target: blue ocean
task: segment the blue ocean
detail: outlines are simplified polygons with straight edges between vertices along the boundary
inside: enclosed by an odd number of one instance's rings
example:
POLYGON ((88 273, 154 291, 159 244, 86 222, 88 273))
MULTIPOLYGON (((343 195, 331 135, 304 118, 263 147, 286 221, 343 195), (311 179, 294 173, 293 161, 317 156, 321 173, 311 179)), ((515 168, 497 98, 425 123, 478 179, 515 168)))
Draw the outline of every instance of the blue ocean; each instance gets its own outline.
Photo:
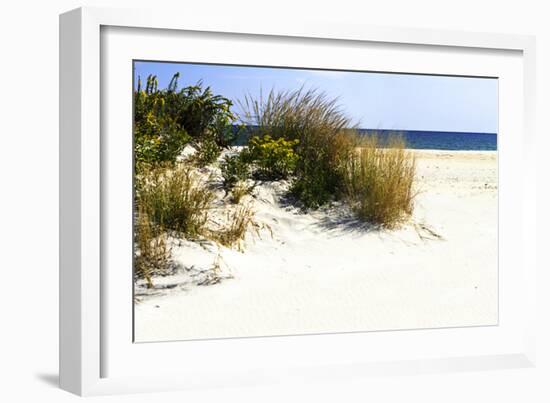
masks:
POLYGON ((407 148, 416 149, 449 150, 497 150, 497 134, 493 133, 446 132, 426 131, 401 131, 379 130, 360 129, 359 133, 376 133, 382 141, 386 138, 393 134, 399 134, 403 136, 407 143, 407 148))
MULTIPOLYGON (((358 131, 363 134, 377 134, 383 144, 389 136, 397 134, 403 136, 407 144, 407 148, 414 149, 437 150, 465 150, 480 151, 485 150, 492 151, 497 150, 497 133, 453 132, 432 131, 394 130, 387 130, 359 129, 358 131)), ((242 145, 246 144, 247 138, 254 133, 254 127, 249 125, 249 130, 240 133, 234 143, 236 145, 242 145)), ((235 128, 236 133, 238 128, 235 128)))

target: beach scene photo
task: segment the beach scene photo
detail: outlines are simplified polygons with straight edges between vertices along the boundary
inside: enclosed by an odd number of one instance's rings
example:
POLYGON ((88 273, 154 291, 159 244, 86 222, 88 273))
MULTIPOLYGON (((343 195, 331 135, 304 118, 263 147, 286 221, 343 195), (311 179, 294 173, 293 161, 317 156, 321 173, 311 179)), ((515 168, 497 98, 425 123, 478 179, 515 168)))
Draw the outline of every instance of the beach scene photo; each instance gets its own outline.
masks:
POLYGON ((487 326, 498 326, 498 78, 255 66, 159 61, 133 61, 133 284, 134 343, 209 339, 487 326))

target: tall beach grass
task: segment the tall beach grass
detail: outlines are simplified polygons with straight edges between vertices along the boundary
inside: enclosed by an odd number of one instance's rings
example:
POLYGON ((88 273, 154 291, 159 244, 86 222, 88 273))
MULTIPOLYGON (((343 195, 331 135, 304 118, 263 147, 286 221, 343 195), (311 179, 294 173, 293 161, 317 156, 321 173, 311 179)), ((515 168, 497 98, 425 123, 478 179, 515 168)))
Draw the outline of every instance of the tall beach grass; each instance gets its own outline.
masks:
POLYGON ((256 134, 263 136, 268 135, 275 139, 281 138, 292 141, 296 140, 295 151, 299 157, 296 163, 292 192, 306 207, 314 208, 323 205, 343 191, 342 184, 344 163, 353 152, 356 139, 354 135, 345 135, 355 131, 348 128, 352 126, 351 120, 341 111, 336 99, 331 99, 324 93, 314 89, 306 90, 302 88, 294 91, 270 91, 266 97, 254 98, 248 94, 240 104, 244 113, 243 119, 245 124, 251 126, 256 134))
POLYGON ((171 251, 168 245, 166 233, 160 226, 152 224, 148 214, 141 208, 139 208, 137 214, 134 230, 134 241, 137 248, 137 252, 134 258, 134 275, 135 279, 145 279, 148 288, 153 287, 152 277, 156 275, 163 275, 168 274, 171 267, 171 251))
POLYGON ((200 178, 194 171, 192 167, 182 163, 182 164, 154 166, 140 169, 136 182, 136 202, 140 209, 146 212, 153 223, 162 227, 168 231, 172 231, 189 238, 203 235, 205 227, 208 221, 208 215, 215 197, 214 193, 208 188, 206 181, 200 178))
POLYGON ((360 220, 392 228, 412 213, 415 194, 413 188, 416 166, 414 155, 406 149, 406 142, 401 136, 393 135, 383 144, 376 135, 360 135, 351 121, 338 105, 338 101, 315 89, 306 90, 302 88, 295 91, 270 91, 266 97, 255 98, 248 96, 241 102, 245 123, 253 127, 255 133, 288 140, 297 140, 296 151, 298 157, 291 191, 306 208, 315 208, 334 200, 346 200, 350 205, 360 220))
POLYGON ((414 185, 416 162, 414 154, 405 148, 406 144, 402 136, 392 135, 383 145, 377 135, 367 135, 361 141, 356 153, 347 161, 345 178, 346 192, 346 198, 359 218, 364 221, 390 228, 394 227, 412 213, 415 194, 414 185))

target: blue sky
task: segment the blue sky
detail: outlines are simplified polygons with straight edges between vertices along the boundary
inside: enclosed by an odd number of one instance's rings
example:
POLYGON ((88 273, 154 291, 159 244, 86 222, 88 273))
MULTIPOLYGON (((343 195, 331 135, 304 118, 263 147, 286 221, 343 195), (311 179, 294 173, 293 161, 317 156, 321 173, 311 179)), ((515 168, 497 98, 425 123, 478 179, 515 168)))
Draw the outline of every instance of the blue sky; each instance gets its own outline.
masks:
POLYGON ((223 95, 235 102, 235 112, 240 112, 236 101, 248 93, 257 96, 261 88, 265 94, 273 88, 277 90, 297 89, 303 86, 317 88, 325 92, 331 97, 337 97, 342 108, 360 128, 398 130, 425 130, 496 133, 498 125, 498 79, 355 72, 213 65, 155 62, 135 62, 135 86, 139 75, 144 82, 148 74, 158 75, 160 89, 166 87, 174 73, 180 72, 179 88, 193 84, 202 79, 205 85, 211 86, 214 93, 223 95))

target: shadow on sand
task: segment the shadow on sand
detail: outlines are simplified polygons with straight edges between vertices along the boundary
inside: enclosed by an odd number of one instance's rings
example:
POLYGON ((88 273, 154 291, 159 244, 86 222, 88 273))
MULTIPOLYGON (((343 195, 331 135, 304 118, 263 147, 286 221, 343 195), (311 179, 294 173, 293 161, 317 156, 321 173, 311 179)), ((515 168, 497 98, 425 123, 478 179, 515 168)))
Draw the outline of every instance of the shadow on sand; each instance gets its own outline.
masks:
POLYGON ((291 209, 297 214, 312 214, 316 219, 316 223, 312 225, 316 228, 324 230, 331 236, 335 237, 348 234, 351 234, 359 236, 367 233, 376 232, 380 232, 384 229, 380 225, 376 225, 359 220, 348 207, 341 203, 336 202, 329 207, 324 207, 317 210, 309 210, 305 208, 302 203, 289 193, 281 196, 278 201, 280 206, 287 209, 291 209))
POLYGON ((374 232, 379 233, 384 229, 380 226, 364 222, 358 219, 350 212, 345 209, 339 208, 330 211, 323 215, 316 224, 317 227, 327 231, 331 235, 336 236, 350 234, 359 236, 365 234, 374 232))

